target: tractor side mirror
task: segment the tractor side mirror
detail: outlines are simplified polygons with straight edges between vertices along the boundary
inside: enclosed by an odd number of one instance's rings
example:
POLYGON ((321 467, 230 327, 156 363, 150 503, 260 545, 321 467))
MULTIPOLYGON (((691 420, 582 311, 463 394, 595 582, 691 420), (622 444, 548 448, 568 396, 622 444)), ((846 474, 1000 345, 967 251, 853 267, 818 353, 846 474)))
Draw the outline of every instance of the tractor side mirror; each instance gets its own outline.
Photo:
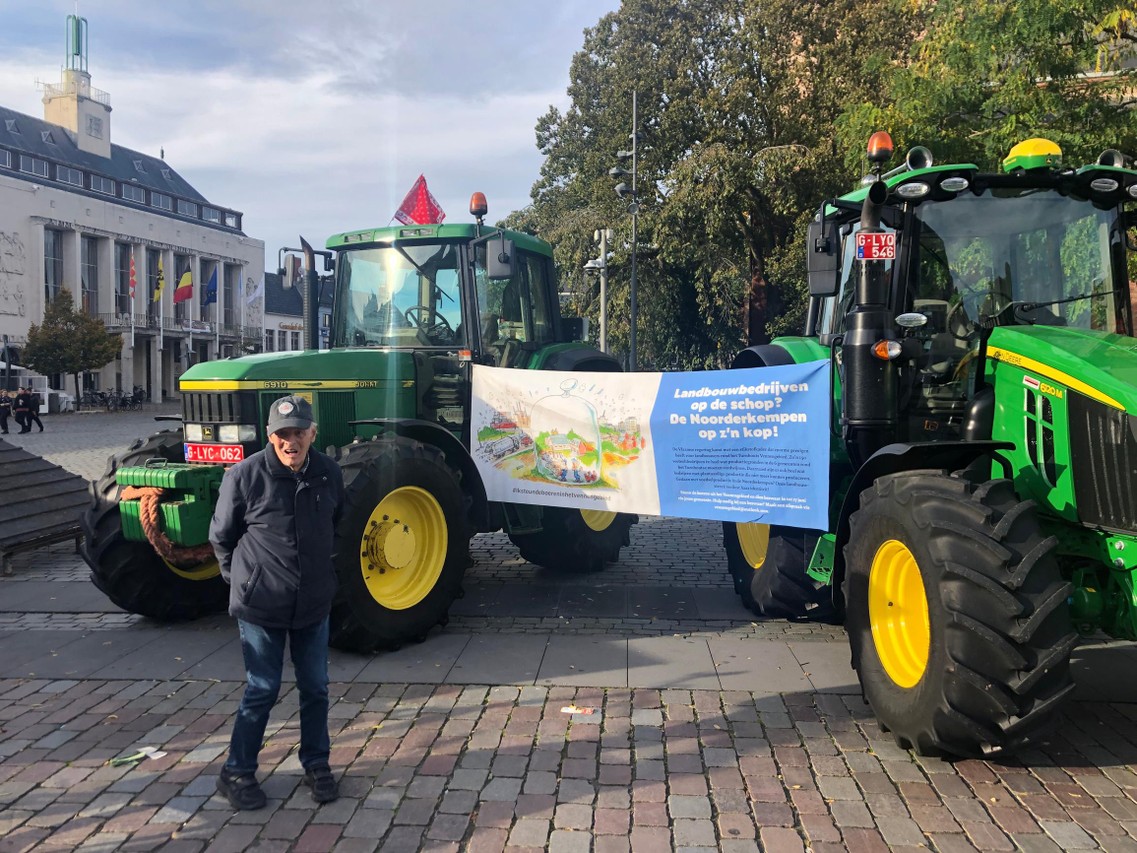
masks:
POLYGON ((507 280, 512 278, 514 274, 514 242, 503 237, 499 239, 490 239, 486 245, 486 265, 487 277, 491 280, 507 280))
POLYGON ((562 326, 569 342, 581 342, 586 341, 588 333, 588 319, 580 317, 562 317, 562 326))
POLYGON ((840 267, 839 236, 836 222, 823 216, 823 210, 821 215, 810 222, 807 231, 807 269, 810 295, 819 298, 834 296, 838 289, 838 275, 840 267))

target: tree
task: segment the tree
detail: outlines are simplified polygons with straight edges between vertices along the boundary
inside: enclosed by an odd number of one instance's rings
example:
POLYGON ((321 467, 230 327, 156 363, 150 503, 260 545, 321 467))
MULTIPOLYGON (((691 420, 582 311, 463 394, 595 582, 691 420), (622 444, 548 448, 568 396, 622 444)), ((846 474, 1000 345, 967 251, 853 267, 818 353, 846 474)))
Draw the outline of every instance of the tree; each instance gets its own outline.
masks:
POLYGON ((108 332, 103 321, 75 308, 72 293, 62 288, 58 295, 47 304, 42 325, 31 324, 24 350, 25 361, 36 371, 43 374, 72 374, 74 381, 76 403, 78 407, 80 398, 79 373, 86 371, 100 369, 115 359, 121 349, 122 344, 120 335, 108 332))

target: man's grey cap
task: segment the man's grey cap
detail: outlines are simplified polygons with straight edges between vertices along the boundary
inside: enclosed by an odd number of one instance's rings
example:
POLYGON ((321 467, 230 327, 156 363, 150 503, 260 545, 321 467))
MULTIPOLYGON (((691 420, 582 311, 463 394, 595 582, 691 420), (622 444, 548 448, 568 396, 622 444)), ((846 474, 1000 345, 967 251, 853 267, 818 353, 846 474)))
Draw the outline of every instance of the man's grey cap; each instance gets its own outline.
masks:
POLYGON ((300 396, 290 395, 274 401, 270 408, 267 424, 267 430, 270 434, 282 429, 296 428, 306 429, 312 426, 314 421, 311 405, 307 400, 300 396))

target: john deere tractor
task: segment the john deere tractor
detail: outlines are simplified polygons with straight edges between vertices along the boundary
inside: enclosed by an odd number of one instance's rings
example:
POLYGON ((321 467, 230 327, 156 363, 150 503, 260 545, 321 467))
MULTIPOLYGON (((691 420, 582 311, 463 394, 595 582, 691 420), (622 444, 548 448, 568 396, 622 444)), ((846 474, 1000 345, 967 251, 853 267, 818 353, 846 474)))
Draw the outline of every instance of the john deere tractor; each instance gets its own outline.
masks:
POLYGON ((742 599, 761 615, 844 619, 861 688, 880 723, 903 746, 924 754, 982 756, 1020 748, 1044 734, 1072 689, 1069 660, 1079 637, 1099 632, 1124 640, 1137 640, 1137 354, 1131 307, 1137 215, 1137 174, 1132 160, 1111 149, 1090 166, 1069 167, 1056 144, 1037 138, 1016 144, 995 174, 968 163, 937 165, 928 149, 915 148, 899 168, 884 173, 893 142, 882 132, 868 144, 872 173, 860 189, 824 204, 811 224, 807 252, 811 299, 805 333, 740 352, 735 366, 746 367, 829 359, 833 378, 830 434, 832 499, 829 530, 808 531, 749 524, 724 526, 729 565, 742 599))
POLYGON ((111 460, 105 476, 93 486, 93 503, 84 518, 84 554, 95 584, 123 609, 162 620, 187 619, 224 608, 228 594, 207 541, 208 526, 224 468, 265 447, 266 410, 279 397, 296 393, 310 399, 318 425, 316 447, 327 448, 343 469, 347 501, 333 556, 340 586, 332 614, 332 644, 343 649, 369 651, 420 639, 436 624, 444 623, 469 561, 469 540, 475 532, 505 529, 526 560, 557 569, 594 570, 617 558, 635 518, 629 515, 489 502, 470 454, 471 365, 601 372, 621 369, 616 359, 581 343, 583 321, 560 316, 550 245, 529 235, 482 226, 487 205, 479 192, 470 205, 477 222, 463 225, 413 225, 360 230, 333 236, 319 254, 304 243, 309 273, 308 351, 267 354, 196 364, 181 376, 182 424, 139 442, 111 460), (330 350, 317 350, 315 254, 334 267, 334 301, 330 350))

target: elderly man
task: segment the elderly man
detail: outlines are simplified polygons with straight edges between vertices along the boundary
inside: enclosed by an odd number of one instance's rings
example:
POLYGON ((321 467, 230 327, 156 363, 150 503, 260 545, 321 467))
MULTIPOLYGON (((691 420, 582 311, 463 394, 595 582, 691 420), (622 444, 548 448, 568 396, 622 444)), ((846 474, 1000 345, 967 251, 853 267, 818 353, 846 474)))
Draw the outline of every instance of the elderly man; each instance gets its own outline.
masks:
POLYGON ((257 780, 258 758, 269 716, 281 688, 284 648, 289 646, 300 697, 300 761, 314 800, 323 803, 338 798, 338 785, 329 767, 327 654, 330 610, 336 586, 332 557, 334 530, 340 516, 344 492, 341 471, 333 460, 311 447, 317 433, 311 406, 302 396, 286 396, 272 403, 267 423, 269 446, 239 463, 225 473, 209 534, 223 577, 230 586, 230 614, 238 620, 246 674, 246 688, 235 720, 228 757, 216 786, 236 810, 263 808, 267 800, 257 780))

